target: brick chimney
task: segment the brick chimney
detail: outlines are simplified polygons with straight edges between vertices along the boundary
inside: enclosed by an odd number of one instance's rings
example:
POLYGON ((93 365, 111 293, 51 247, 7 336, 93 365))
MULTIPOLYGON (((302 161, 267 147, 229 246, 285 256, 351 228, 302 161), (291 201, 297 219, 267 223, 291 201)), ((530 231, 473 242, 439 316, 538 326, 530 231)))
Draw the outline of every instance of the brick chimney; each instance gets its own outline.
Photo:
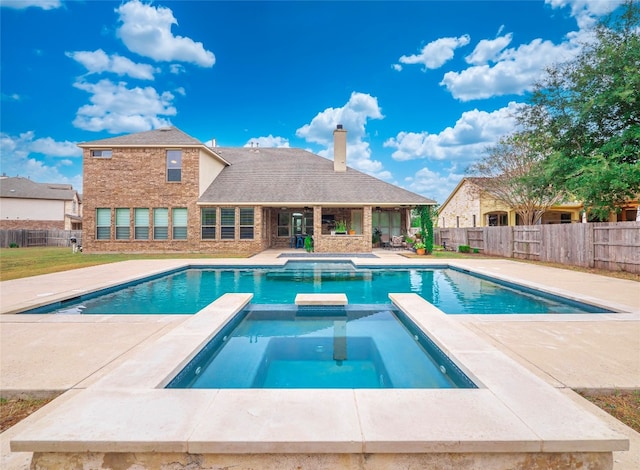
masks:
POLYGON ((346 172, 346 141, 347 131, 343 128, 342 124, 338 124, 336 128, 333 132, 334 140, 334 172, 346 172))

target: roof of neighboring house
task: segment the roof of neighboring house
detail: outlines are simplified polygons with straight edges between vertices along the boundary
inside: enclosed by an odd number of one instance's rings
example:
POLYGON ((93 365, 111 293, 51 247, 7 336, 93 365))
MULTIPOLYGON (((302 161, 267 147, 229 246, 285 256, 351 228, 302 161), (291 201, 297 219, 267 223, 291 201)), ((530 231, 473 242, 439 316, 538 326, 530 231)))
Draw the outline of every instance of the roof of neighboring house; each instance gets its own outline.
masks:
POLYGON ((39 199, 56 200, 72 200, 77 193, 70 184, 37 183, 27 178, 21 177, 5 177, 0 179, 0 197, 7 198, 39 199))
POLYGON ((301 149, 291 148, 228 148, 216 147, 212 150, 230 163, 205 191, 199 199, 199 203, 232 204, 303 204, 308 205, 316 203, 329 204, 369 204, 378 206, 389 205, 423 205, 436 204, 433 200, 429 199, 348 167, 345 172, 335 172, 332 161, 301 149))

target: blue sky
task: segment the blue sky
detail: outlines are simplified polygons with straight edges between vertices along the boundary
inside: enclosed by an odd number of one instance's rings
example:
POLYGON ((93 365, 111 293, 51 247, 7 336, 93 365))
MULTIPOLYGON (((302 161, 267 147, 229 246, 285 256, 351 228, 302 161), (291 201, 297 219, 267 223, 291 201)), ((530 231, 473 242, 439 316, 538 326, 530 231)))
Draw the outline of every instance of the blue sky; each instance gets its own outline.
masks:
POLYGON ((332 131, 339 122, 349 132, 347 165, 442 203, 464 175, 468 166, 482 156, 486 148, 514 129, 513 110, 523 101, 546 66, 575 56, 595 21, 621 3, 617 0, 461 1, 356 1, 290 2, 126 0, 120 1, 0 0, 1 94, 0 133, 1 171, 9 176, 27 176, 38 182, 70 183, 82 192, 82 158, 78 143, 171 125, 208 144, 215 138, 218 146, 243 146, 255 141, 262 146, 300 147, 332 159, 332 131))

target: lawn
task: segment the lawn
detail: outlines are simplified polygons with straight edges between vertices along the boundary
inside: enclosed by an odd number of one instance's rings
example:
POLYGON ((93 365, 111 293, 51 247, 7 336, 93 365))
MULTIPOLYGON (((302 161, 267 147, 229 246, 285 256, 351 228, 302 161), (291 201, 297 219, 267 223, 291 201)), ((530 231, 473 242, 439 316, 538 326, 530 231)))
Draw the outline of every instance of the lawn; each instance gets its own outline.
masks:
POLYGON ((70 248, 52 247, 31 247, 29 248, 5 248, 0 250, 0 281, 58 272, 91 266, 138 259, 173 259, 178 258, 182 259, 205 258, 243 258, 247 256, 227 253, 206 254, 198 253, 162 253, 151 254, 119 253, 97 254, 73 253, 70 248))

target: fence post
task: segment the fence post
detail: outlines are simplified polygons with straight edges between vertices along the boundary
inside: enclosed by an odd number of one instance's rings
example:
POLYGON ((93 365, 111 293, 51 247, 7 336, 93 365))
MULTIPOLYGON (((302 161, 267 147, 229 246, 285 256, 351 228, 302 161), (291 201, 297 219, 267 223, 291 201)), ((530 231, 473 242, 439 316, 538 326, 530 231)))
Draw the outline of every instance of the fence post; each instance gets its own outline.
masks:
POLYGON ((595 256, 596 252, 594 228, 594 223, 585 223, 586 227, 585 242, 587 254, 587 258, 586 260, 588 267, 593 268, 595 267, 595 256))

